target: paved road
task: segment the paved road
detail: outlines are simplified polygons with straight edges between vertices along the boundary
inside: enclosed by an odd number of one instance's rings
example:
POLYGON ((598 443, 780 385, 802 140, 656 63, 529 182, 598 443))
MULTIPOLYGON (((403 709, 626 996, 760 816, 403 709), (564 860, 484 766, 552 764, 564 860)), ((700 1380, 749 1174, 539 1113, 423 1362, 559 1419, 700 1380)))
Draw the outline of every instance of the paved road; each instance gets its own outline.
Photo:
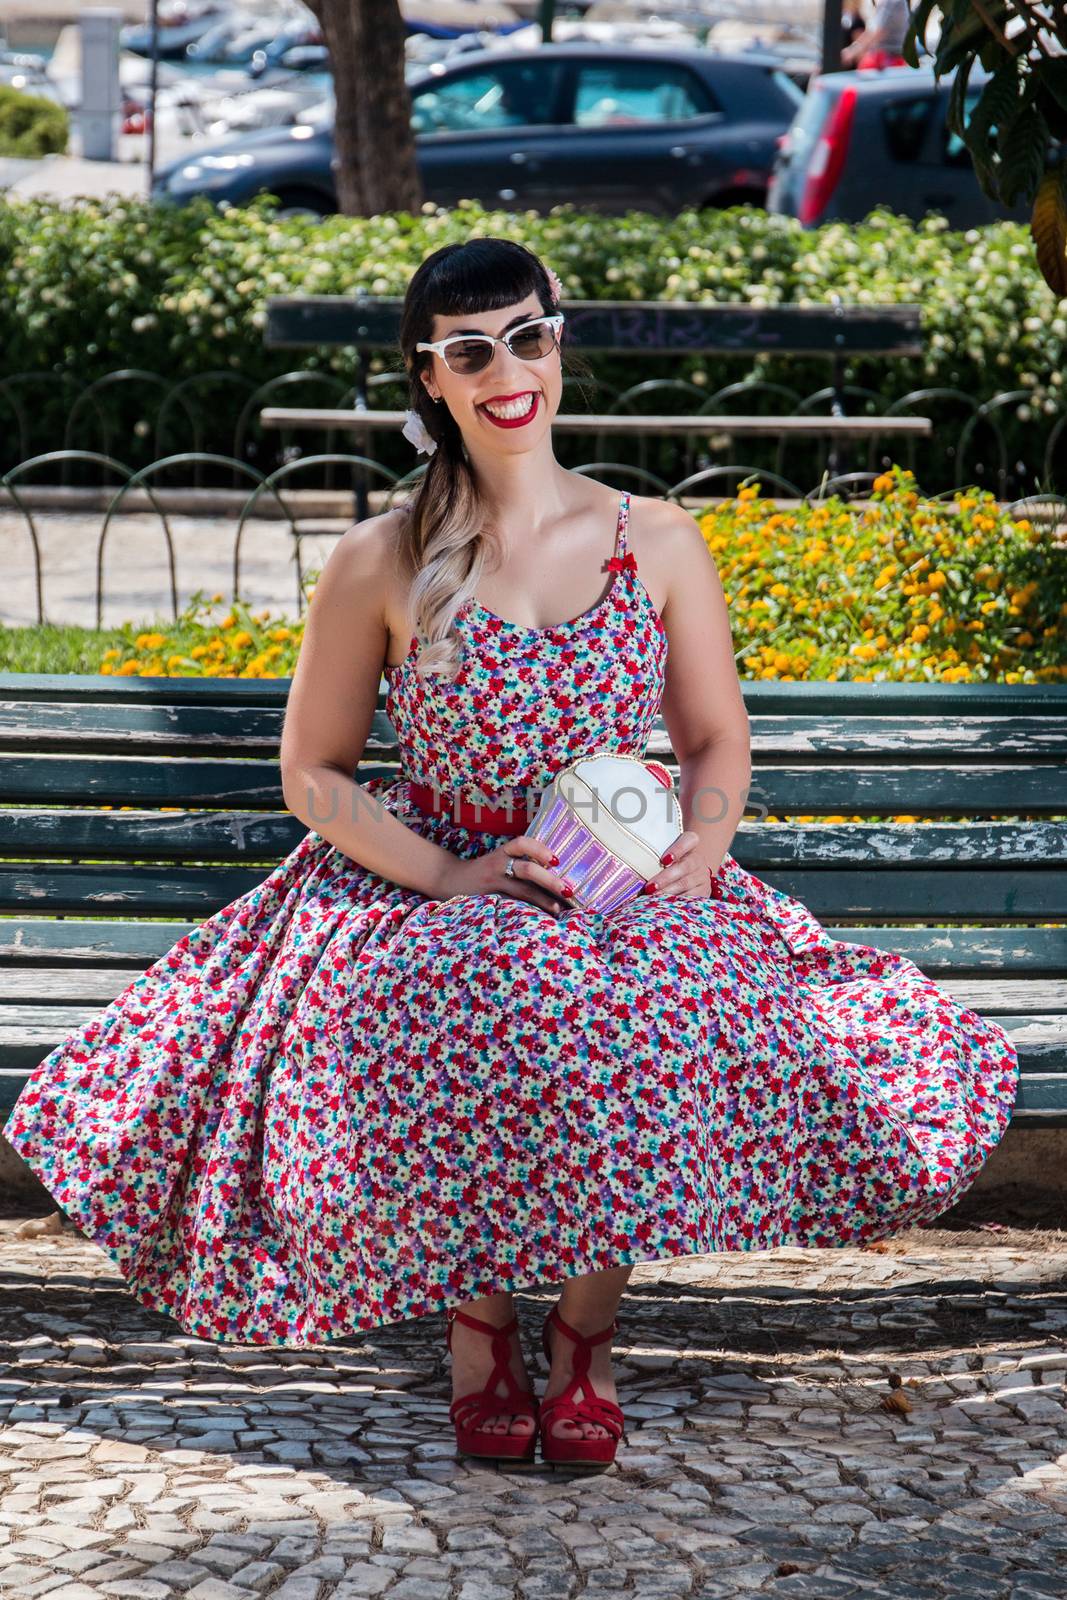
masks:
MULTIPOLYGON (((1067 1239, 989 1247, 918 1229, 864 1251, 779 1250, 641 1268, 624 1303, 620 1352, 629 1437, 610 1473, 582 1479, 537 1468, 497 1473, 456 1461, 446 1415, 447 1379, 437 1322, 407 1324, 304 1351, 278 1351, 192 1339, 133 1299, 103 1252, 70 1231, 20 1238, 16 1218, 0 1222, 0 1595, 58 1600, 252 1600, 354 1600, 381 1595, 390 1600, 730 1599, 757 1595, 918 1600, 1046 1600, 1067 1590, 1067 1239), (909 1412, 882 1409, 891 1395, 907 1397, 909 1412)), ((529 1294, 521 1303, 529 1343, 549 1297, 529 1294)))
MULTIPOLYGON (((104 545, 104 625, 111 626, 129 620, 138 623, 172 617, 166 544, 159 517, 132 513, 112 520, 104 545)), ((100 513, 73 514, 37 512, 33 517, 41 554, 44 611, 47 622, 95 627, 96 567, 103 517, 100 513)), ((288 524, 280 520, 258 519, 245 524, 240 551, 241 593, 251 606, 289 615, 297 614, 297 586, 293 541, 288 524)), ((168 519, 174 545, 179 607, 197 590, 232 595, 233 551, 237 517, 172 516, 168 519)), ((29 625, 38 619, 32 547, 25 520, 11 510, 0 513, 0 548, 5 558, 5 576, 0 598, 0 622, 8 626, 29 625)), ((321 569, 339 537, 354 519, 346 518, 302 522, 301 555, 303 570, 321 569)))

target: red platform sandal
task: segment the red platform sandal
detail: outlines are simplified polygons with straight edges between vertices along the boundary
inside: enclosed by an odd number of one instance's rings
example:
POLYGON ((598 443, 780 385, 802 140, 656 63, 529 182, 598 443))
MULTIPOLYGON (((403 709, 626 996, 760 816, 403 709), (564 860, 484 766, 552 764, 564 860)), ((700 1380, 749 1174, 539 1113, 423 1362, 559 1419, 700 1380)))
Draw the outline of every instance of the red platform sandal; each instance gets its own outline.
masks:
POLYGON ((566 1323, 555 1306, 544 1322, 542 1340, 546 1359, 551 1366, 550 1325, 576 1345, 573 1361, 574 1372, 571 1381, 559 1395, 541 1401, 539 1422, 542 1459, 548 1464, 575 1467, 601 1468, 612 1464, 625 1428, 625 1417, 617 1404, 597 1395, 588 1379, 592 1348, 611 1339, 617 1329, 617 1322, 598 1334, 586 1338, 566 1323), (564 1421, 599 1425, 608 1433, 607 1438, 557 1437, 551 1431, 555 1422, 564 1421), (585 1398, 575 1399, 581 1391, 585 1398))
POLYGON ((494 1366, 484 1389, 455 1399, 450 1405, 449 1414, 455 1428, 457 1448, 460 1454, 485 1459, 533 1462, 536 1444, 538 1406, 534 1394, 520 1387, 510 1365, 511 1336, 519 1331, 516 1317, 499 1329, 457 1309, 447 1312, 447 1348, 451 1353, 453 1325, 457 1320, 467 1327, 491 1337, 494 1366), (505 1414, 530 1418, 535 1425, 529 1435, 489 1433, 481 1427, 487 1418, 505 1414), (507 1388, 503 1396, 496 1391, 502 1382, 507 1388))

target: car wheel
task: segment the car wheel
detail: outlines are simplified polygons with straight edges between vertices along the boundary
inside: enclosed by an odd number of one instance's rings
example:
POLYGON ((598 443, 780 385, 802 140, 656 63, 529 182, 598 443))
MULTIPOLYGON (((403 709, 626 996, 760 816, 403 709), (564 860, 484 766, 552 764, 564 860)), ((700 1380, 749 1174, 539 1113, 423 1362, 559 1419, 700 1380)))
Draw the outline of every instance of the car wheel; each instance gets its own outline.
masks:
POLYGON ((321 220, 335 211, 337 207, 331 207, 322 195, 309 190, 292 189, 280 192, 277 197, 278 201, 277 214, 279 218, 302 217, 321 220))
POLYGON ((726 209, 734 206, 749 205, 765 209, 767 197, 766 190, 750 189, 735 189, 722 191, 707 198, 700 209, 726 209))

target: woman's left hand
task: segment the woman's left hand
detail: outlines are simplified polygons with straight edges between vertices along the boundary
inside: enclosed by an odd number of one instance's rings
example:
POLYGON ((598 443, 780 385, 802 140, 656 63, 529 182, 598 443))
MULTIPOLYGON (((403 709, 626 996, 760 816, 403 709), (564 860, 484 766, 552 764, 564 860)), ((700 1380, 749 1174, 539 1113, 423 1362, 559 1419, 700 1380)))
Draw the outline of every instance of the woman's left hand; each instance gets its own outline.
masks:
POLYGON ((690 898, 711 898, 714 873, 702 853, 700 839, 696 832, 688 830, 681 833, 662 858, 664 865, 663 869, 647 882, 642 892, 690 898))

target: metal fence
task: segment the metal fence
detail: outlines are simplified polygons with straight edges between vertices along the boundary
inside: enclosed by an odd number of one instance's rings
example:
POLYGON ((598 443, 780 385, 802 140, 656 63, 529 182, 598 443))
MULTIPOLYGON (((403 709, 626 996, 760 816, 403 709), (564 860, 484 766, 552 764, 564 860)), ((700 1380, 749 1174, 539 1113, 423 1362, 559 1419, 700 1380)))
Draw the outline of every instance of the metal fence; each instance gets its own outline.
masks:
MULTIPOLYGON (((372 482, 377 487, 376 510, 383 511, 408 492, 425 470, 425 463, 402 475, 374 458, 343 452, 311 455, 287 462, 267 473, 233 457, 211 452, 180 452, 136 469, 103 453, 61 449, 30 458, 0 476, 0 509, 15 515, 27 535, 32 557, 38 622, 44 623, 42 551, 31 487, 44 473, 52 483, 69 468, 90 468, 111 488, 102 511, 95 556, 95 626, 102 627, 108 535, 118 516, 131 509, 131 496, 138 490, 159 522, 164 539, 172 616, 178 617, 179 605, 172 516, 161 494, 159 481, 174 475, 185 484, 198 469, 213 468, 233 477, 246 492, 234 519, 231 552, 232 595, 241 599, 241 551, 249 523, 269 507, 270 515, 284 522, 292 542, 297 613, 302 615, 306 602, 301 542, 310 533, 322 537, 321 514, 309 520, 292 501, 291 493, 305 474, 321 475, 327 470, 372 482)), ((597 460, 576 464, 574 471, 640 492, 691 504, 731 496, 743 485, 758 480, 763 493, 773 498, 811 504, 835 495, 846 500, 867 497, 879 469, 865 469, 821 478, 807 489, 767 469, 736 463, 707 465, 671 483, 635 462, 597 460)), ((1008 512, 1056 530, 1067 530, 1067 495, 1043 491, 1007 503, 1008 512)), ((971 483, 924 495, 933 501, 950 502, 971 483)))
MULTIPOLYGON (((334 430, 264 430, 258 418, 270 404, 346 409, 355 403, 354 385, 335 373, 304 367, 258 382, 233 370, 212 370, 178 378, 139 368, 120 369, 82 383, 68 372, 23 372, 0 377, 0 471, 23 471, 31 460, 62 485, 108 482, 104 460, 121 461, 129 472, 170 462, 171 485, 241 487, 250 466, 263 479, 295 461, 319 462, 319 487, 334 487, 343 476, 343 438, 334 430)), ((1067 492, 1067 410, 1051 415, 1033 407, 1033 396, 1025 389, 1006 391, 984 400, 952 386, 922 387, 890 401, 869 387, 847 383, 839 393, 856 417, 931 416, 933 438, 898 440, 879 435, 850 443, 776 437, 745 443, 745 466, 796 485, 817 482, 827 470, 878 471, 893 463, 908 467, 935 493, 963 484, 989 488, 1003 501, 1036 491, 1067 492)), ((562 409, 612 416, 627 413, 787 416, 830 415, 836 391, 828 386, 806 393, 754 374, 710 392, 684 377, 654 377, 619 389, 599 378, 565 376, 562 409)), ((668 437, 653 430, 624 440, 607 431, 593 437, 595 462, 638 467, 664 486, 715 466, 733 471, 737 451, 726 426, 668 437)), ((407 404, 407 375, 398 371, 371 374, 366 387, 374 409, 401 408, 407 404)), ((407 441, 383 433, 373 446, 375 460, 399 478, 412 466, 407 441)), ((563 464, 577 471, 590 442, 559 434, 555 453, 563 464)))

